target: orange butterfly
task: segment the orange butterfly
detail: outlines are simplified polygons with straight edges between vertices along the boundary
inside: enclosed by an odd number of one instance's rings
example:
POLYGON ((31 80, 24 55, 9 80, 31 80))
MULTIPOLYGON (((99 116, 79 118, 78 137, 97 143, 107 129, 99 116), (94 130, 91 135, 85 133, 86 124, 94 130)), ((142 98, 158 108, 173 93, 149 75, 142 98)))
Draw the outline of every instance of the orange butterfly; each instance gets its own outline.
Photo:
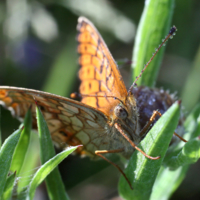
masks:
MULTIPOLYGON (((22 88, 3 86, 0 87, 0 104, 11 111, 13 116, 17 117, 21 121, 23 118, 32 104, 33 122, 33 127, 36 128, 35 111, 35 100, 36 100, 47 122, 51 135, 52 139, 58 146, 63 147, 67 145, 74 145, 83 144, 83 146, 77 150, 77 154, 88 155, 94 158, 100 156, 118 168, 127 180, 131 188, 131 185, 126 176, 119 167, 106 158, 101 154, 110 153, 119 153, 128 159, 136 148, 147 157, 151 159, 159 159, 159 157, 152 157, 145 154, 137 145, 145 135, 153 121, 149 121, 144 128, 140 126, 138 110, 133 90, 135 82, 128 91, 125 86, 122 77, 114 60, 102 38, 96 29, 90 21, 82 16, 78 20, 78 34, 77 39, 79 43, 78 47, 78 51, 80 55, 79 62, 80 66, 79 77, 81 81, 80 90, 80 94, 82 101, 80 102, 67 98, 45 92, 22 88)), ((158 112, 154 112, 154 118, 161 113, 158 112)), ((175 30, 168 34, 168 39, 173 33, 175 30)))

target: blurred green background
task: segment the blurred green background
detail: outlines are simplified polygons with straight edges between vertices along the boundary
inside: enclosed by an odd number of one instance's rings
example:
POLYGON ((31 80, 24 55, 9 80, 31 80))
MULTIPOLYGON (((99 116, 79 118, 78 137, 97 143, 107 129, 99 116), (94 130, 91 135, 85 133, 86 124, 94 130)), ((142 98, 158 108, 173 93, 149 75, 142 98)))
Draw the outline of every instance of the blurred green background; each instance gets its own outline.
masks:
MULTIPOLYGON (((76 33, 77 17, 84 16, 90 19, 101 33, 113 56, 116 60, 125 59, 132 60, 132 52, 136 30, 142 13, 145 2, 140 0, 115 1, 101 0, 56 0, 43 1, 27 0, 9 0, 0 2, 0 85, 16 86, 41 90, 69 97, 70 93, 78 90, 79 83, 77 75, 78 69, 78 56, 76 52, 77 43, 75 39, 77 32, 76 33)), ((176 25, 178 30, 174 39, 168 42, 158 79, 156 86, 161 87, 168 90, 172 93, 177 92, 177 96, 183 100, 184 110, 186 114, 192 109, 199 100, 200 89, 200 50, 199 46, 200 42, 200 1, 196 0, 176 0, 175 3, 173 21, 172 25, 176 25)), ((107 165, 104 161, 90 162, 88 158, 81 159, 77 157, 70 157, 60 166, 69 196, 73 199, 103 199, 117 199, 117 185, 119 174, 112 166, 105 168, 107 165), (89 176, 94 173, 96 176, 89 176)), ((185 180, 170 199, 200 199, 200 178, 199 171, 200 163, 190 167, 190 170, 185 180)), ((4 138, 18 127, 19 122, 11 117, 9 112, 1 108, 1 127, 4 138)), ((120 64, 120 69, 128 88, 131 84, 131 66, 126 64, 120 64)))

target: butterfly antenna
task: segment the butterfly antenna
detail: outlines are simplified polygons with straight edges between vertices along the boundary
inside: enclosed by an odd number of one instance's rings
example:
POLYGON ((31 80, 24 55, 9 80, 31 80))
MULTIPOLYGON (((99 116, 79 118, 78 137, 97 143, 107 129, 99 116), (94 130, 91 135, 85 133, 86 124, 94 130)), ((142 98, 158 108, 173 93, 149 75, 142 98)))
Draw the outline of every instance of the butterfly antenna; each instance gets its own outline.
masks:
POLYGON ((143 73, 154 58, 158 52, 161 48, 163 45, 164 47, 166 42, 170 37, 172 40, 173 36, 173 34, 174 36, 177 29, 174 25, 170 30, 168 34, 165 38, 165 39, 162 40, 162 42, 153 54, 153 55, 150 59, 146 64, 140 73, 139 76, 138 75, 130 88, 128 92, 131 92, 132 88, 136 86, 137 85, 136 83, 143 73))

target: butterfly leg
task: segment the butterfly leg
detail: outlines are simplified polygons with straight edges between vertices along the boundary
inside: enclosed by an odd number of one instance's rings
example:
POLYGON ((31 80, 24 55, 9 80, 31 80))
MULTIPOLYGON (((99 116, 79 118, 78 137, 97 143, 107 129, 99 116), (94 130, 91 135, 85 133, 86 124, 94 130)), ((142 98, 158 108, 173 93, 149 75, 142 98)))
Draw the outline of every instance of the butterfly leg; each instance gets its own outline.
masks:
POLYGON ((133 147, 140 152, 146 157, 152 160, 156 160, 160 158, 160 156, 154 157, 148 155, 138 147, 136 145, 124 132, 121 128, 119 124, 115 123, 117 124, 114 125, 115 127, 121 134, 131 145, 133 147))
POLYGON ((132 190, 133 188, 130 182, 125 174, 119 166, 106 158, 107 157, 105 157, 101 154, 114 153, 119 153, 124 151, 124 149, 119 149, 115 150, 99 150, 95 151, 95 154, 102 158, 109 163, 116 167, 124 177, 132 190))
MULTIPOLYGON (((158 116, 160 117, 163 115, 157 110, 155 110, 152 115, 150 119, 146 125, 145 126, 140 133, 141 138, 143 135, 144 137, 144 133, 145 135, 147 131, 148 130, 155 119, 157 115, 158 116)), ((174 135, 178 137, 178 138, 184 142, 186 142, 188 141, 184 139, 175 132, 174 131, 174 135)))

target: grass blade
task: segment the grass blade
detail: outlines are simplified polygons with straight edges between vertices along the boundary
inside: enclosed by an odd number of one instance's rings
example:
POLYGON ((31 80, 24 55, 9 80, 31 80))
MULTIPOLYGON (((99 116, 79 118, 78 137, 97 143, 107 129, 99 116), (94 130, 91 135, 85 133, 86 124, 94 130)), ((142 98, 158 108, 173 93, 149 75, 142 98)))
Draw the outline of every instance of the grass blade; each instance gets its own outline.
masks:
POLYGON ((1 200, 7 200, 11 198, 12 193, 15 179, 16 175, 15 171, 14 173, 10 174, 7 178, 3 194, 1 200))
MULTIPOLYGON (((34 176, 30 184, 28 194, 28 199, 32 200, 34 196, 35 191, 38 186, 52 171, 53 170, 57 167, 57 165, 76 149, 78 146, 74 147, 70 147, 58 154, 54 157, 52 158, 44 164, 41 167, 34 176)), ((56 185, 53 186, 56 187, 56 185)), ((55 190, 55 189, 56 188, 52 189, 55 190)), ((53 198, 53 197, 54 196, 50 197, 53 198)), ((65 199, 67 199, 66 196, 65 199)), ((56 179, 55 181, 57 181, 56 179)), ((59 184, 58 186, 60 186, 59 184)))
MULTIPOLYGON (((49 132, 48 127, 44 118, 38 107, 36 105, 36 112, 38 128, 38 132, 39 136, 41 153, 40 152, 41 162, 43 163, 47 162, 50 159, 54 156, 55 156, 55 152, 51 137, 50 133, 49 132)), ((57 168, 56 167, 49 176, 45 180, 49 197, 51 198, 49 199, 54 199, 61 200, 68 199, 66 195, 65 188, 63 183, 59 172, 57 168)))
POLYGON ((30 135, 32 124, 32 117, 30 109, 29 109, 25 117, 24 122, 24 128, 21 135, 17 146, 14 153, 10 169, 10 171, 15 172, 16 170, 16 174, 19 175, 20 172, 23 165, 24 161, 26 155, 30 140, 30 135))
POLYGON ((13 155, 14 152, 17 144, 19 140, 22 129, 18 129, 11 135, 6 139, 1 148, 0 153, 0 188, 0 198, 2 194, 5 186, 7 177, 10 167, 13 155))
MULTIPOLYGON (((38 162, 40 158, 40 149, 38 136, 35 132, 31 132, 30 142, 26 155, 23 165, 18 176, 19 177, 17 185, 18 186, 17 189, 16 193, 18 193, 18 194, 22 192, 24 195, 25 196, 24 192, 24 188, 26 188, 29 184, 33 175, 36 171, 36 167, 37 169, 39 164, 38 162)), ((18 197, 20 200, 19 196, 18 197)))

